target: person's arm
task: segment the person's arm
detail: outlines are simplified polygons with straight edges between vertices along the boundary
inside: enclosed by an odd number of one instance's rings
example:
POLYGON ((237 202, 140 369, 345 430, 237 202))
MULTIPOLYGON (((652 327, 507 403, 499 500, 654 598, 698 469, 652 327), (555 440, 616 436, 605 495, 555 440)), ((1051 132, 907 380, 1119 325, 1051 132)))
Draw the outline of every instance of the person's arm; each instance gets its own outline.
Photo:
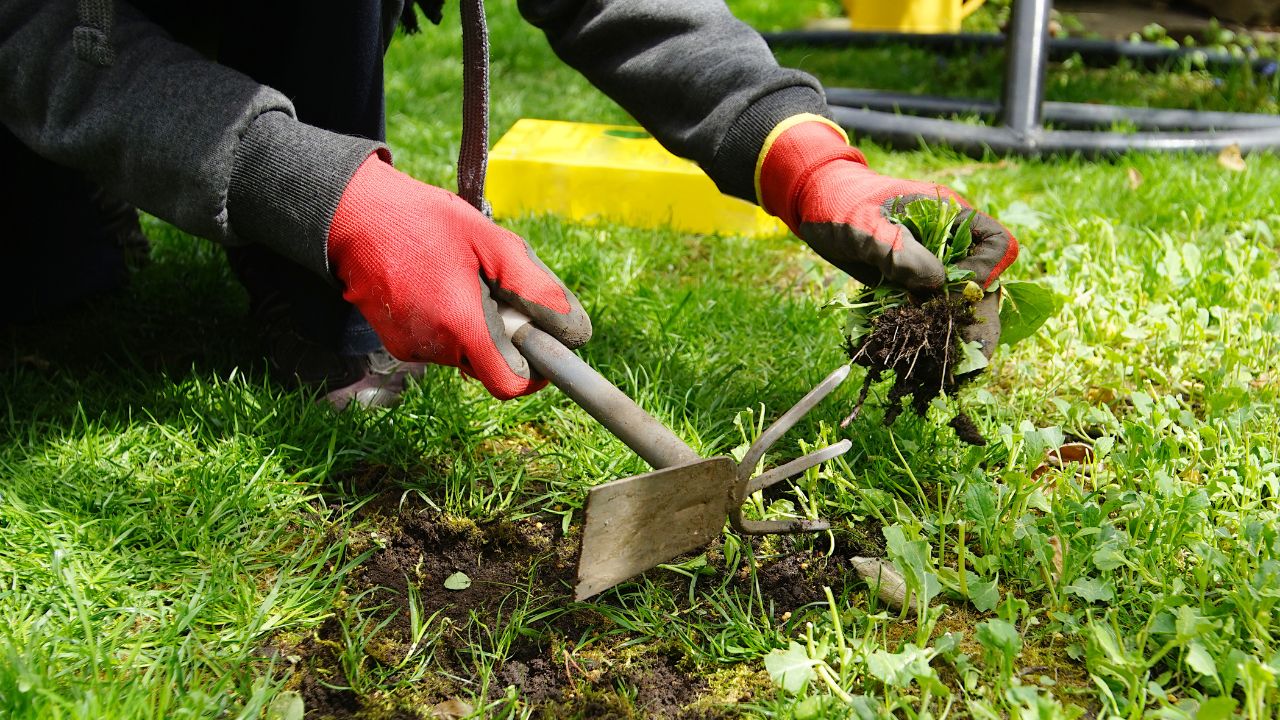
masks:
POLYGON ((802 113, 829 114, 819 83, 807 73, 780 67, 757 31, 733 17, 722 0, 518 0, 523 16, 545 33, 555 53, 626 110, 674 154, 696 161, 724 193, 756 202, 753 175, 757 157, 768 134, 784 119, 802 113))
MULTIPOLYGON (((525 18, 545 32, 555 53, 628 111, 671 152, 696 161, 724 192, 756 203, 785 222, 821 256, 868 285, 889 282, 921 291, 939 287, 945 276, 941 263, 903 228, 887 219, 887 206, 900 196, 958 197, 950 189, 939 185, 901 180, 876 174, 831 119, 819 82, 803 72, 779 67, 760 35, 731 15, 723 0, 519 0, 525 18)), ((965 264, 986 287, 1017 257, 1017 243, 1004 227, 981 213, 972 224, 975 234, 972 255, 965 264)))
POLYGON ((285 96, 178 43, 126 2, 115 0, 108 45, 77 52, 72 38, 81 21, 71 0, 4 0, 0 12, 0 122, 43 157, 81 171, 125 199, 193 234, 228 243, 258 242, 339 283, 397 357, 458 366, 503 398, 529 393, 544 385, 505 337, 496 302, 515 306, 567 345, 575 347, 590 338, 590 322, 579 302, 518 237, 499 227, 452 193, 427 186, 389 167, 390 155, 380 143, 330 132, 299 122, 285 96))
POLYGON ((125 0, 112 1, 104 53, 88 52, 72 38, 85 29, 75 3, 67 0, 5 0, 0 11, 0 120, 18 139, 49 160, 81 171, 119 196, 193 234, 225 243, 261 242, 320 273, 325 272, 325 234, 346 182, 378 143, 329 133, 296 121, 292 104, 280 93, 207 58, 174 39, 125 0))

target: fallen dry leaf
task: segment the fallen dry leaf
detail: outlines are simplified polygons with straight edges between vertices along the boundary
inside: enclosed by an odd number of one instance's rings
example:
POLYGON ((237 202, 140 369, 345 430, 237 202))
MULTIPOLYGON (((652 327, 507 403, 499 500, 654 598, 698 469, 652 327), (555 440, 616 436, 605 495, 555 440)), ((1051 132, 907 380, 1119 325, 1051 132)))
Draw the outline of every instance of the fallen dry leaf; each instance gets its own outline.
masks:
POLYGON ((438 703, 430 708, 431 716, 439 720, 460 720, 474 713, 474 708, 468 703, 459 699, 455 698, 438 703))
POLYGON ((1052 449, 1047 452, 1045 459, 1031 474, 1031 480, 1037 480, 1051 469, 1064 467, 1070 463, 1077 463, 1081 465, 1084 472, 1090 472, 1096 457, 1092 447, 1083 443, 1067 443, 1056 449, 1052 449))
POLYGON ((1061 578, 1063 570, 1063 543, 1056 534, 1050 538, 1048 542, 1052 550, 1051 564, 1053 569, 1052 574, 1052 579, 1055 584, 1059 582, 1061 578))
POLYGON ((1143 184, 1144 178, 1138 170, 1130 166, 1127 171, 1127 178, 1130 189, 1136 190, 1143 184))
POLYGON ((850 562, 859 575, 874 589, 881 600, 895 610, 901 610, 904 604, 910 603, 914 607, 914 603, 908 596, 905 580, 892 563, 878 558, 852 557, 850 562))
POLYGON ((1247 166, 1238 144, 1231 144, 1222 150, 1219 154, 1217 159, 1219 164, 1223 167, 1235 172, 1241 172, 1245 170, 1247 166))
POLYGON ((1096 456, 1092 447, 1084 443, 1067 443, 1056 449, 1049 451, 1047 460, 1060 468, 1068 463, 1092 464, 1096 456))
POLYGON ((1116 395, 1113 389, 1102 387, 1089 387, 1084 394, 1087 401, 1094 405, 1104 404, 1109 405, 1115 402, 1116 395))

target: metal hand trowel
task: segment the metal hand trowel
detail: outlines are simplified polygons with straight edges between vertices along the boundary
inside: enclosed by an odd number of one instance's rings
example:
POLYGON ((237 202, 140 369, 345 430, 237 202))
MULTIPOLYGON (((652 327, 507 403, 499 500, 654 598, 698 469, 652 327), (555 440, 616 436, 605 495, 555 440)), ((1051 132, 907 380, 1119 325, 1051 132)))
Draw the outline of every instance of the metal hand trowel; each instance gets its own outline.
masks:
POLYGON ((820 531, 830 527, 822 520, 751 521, 743 517, 742 504, 751 494, 846 452, 852 443, 846 439, 751 478, 762 456, 778 439, 849 375, 850 366, 839 367, 766 430, 739 461, 727 456, 703 458, 557 340, 532 325, 527 317, 512 308, 503 308, 503 320, 514 345, 536 371, 549 380, 656 470, 592 487, 587 499, 574 599, 586 599, 681 554, 706 545, 721 533, 727 516, 736 532, 755 535, 820 531))

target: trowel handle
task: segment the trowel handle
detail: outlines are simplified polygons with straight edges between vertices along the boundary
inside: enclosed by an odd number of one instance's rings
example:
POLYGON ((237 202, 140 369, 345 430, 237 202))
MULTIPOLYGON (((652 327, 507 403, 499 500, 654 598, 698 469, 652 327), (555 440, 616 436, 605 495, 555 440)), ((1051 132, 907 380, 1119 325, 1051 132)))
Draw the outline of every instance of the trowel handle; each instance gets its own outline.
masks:
POLYGON ((504 306, 501 310, 506 332, 519 352, 529 361, 531 367, 562 391, 656 470, 695 462, 702 459, 668 428, 637 405, 633 400, 603 377, 556 339, 534 326, 529 318, 514 308, 504 306))

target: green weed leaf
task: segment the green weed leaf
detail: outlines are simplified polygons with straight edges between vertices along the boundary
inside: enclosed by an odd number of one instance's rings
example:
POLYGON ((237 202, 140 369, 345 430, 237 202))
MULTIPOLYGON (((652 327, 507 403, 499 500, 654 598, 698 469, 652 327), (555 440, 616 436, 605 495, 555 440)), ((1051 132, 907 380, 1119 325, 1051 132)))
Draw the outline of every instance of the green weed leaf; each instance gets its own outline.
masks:
POLYGON ((976 636, 978 642, 987 649, 1011 660, 1017 655, 1021 648, 1021 638, 1016 628, 1010 623, 1000 619, 994 618, 978 624, 976 636))
POLYGON ((1218 676, 1217 665, 1212 656, 1202 643, 1197 640, 1190 643, 1186 657, 1186 664, 1193 670, 1202 675, 1216 679, 1218 676))
POLYGON ((886 685, 899 688, 905 688, 918 678, 930 677, 934 671, 928 666, 933 653, 908 643, 902 652, 894 653, 878 650, 872 653, 867 659, 868 672, 886 685))
POLYGON ((815 676, 814 668, 820 661, 809 657, 805 647, 792 640, 786 650, 777 649, 765 656, 764 664, 774 682, 789 693, 798 694, 815 676))
POLYGON ((1093 563, 1097 569, 1104 572, 1108 572, 1116 569, 1126 564, 1125 558, 1122 552, 1113 545, 1108 544, 1099 548, 1094 554, 1092 559, 1093 563))
POLYGON ((980 343, 976 341, 960 343, 960 348, 963 355, 953 368, 954 375, 963 375, 986 368, 990 362, 982 352, 980 343))
POLYGON ((975 212, 965 212, 963 219, 956 226, 952 235, 953 237, 946 261, 948 263, 957 262, 967 257, 973 240, 971 225, 975 212))
POLYGON ((1091 603, 1100 602, 1108 602, 1114 599, 1114 587, 1111 581, 1104 581, 1094 578, 1081 577, 1066 587, 1067 590, 1091 603))
POLYGON ((973 573, 966 571, 967 579, 968 597, 974 608, 982 612, 987 612, 993 610, 999 602, 1000 597, 997 584, 994 580, 985 581, 973 573))
POLYGON ((1061 301, 1051 290, 1035 282, 1021 281, 1005 281, 1002 286, 1004 290, 1004 299, 1001 305, 1000 314, 1001 327, 1000 342, 1005 344, 1012 345, 1034 334, 1043 324, 1050 317, 1060 309, 1061 301))
POLYGON ((1235 717, 1235 710, 1237 702, 1234 698, 1223 696, 1212 698, 1201 703, 1195 717, 1199 720, 1230 720, 1235 717))
POLYGON ((305 712, 305 705, 302 696, 294 691, 282 691, 276 695, 267 708, 265 714, 266 720, 303 720, 305 712))
POLYGON ((448 577, 444 582, 444 587, 449 590, 459 591, 464 590, 470 587, 472 582, 468 575, 462 572, 455 572, 448 577))
POLYGON ((988 484, 972 484, 966 490, 963 497, 963 514, 978 527, 990 527, 999 522, 999 512, 997 506, 997 498, 994 490, 988 484))

